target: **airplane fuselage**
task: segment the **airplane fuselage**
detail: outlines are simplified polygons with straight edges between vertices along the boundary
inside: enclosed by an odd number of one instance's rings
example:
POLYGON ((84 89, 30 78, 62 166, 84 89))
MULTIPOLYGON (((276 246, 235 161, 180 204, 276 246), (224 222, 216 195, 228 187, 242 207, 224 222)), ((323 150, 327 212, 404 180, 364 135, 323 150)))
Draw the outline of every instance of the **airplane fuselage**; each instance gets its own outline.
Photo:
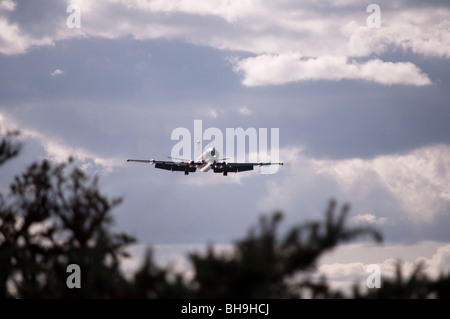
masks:
POLYGON ((210 170, 218 161, 218 155, 219 155, 218 151, 213 148, 208 148, 202 155, 198 157, 197 162, 202 162, 204 163, 198 166, 199 171, 206 172, 210 170))

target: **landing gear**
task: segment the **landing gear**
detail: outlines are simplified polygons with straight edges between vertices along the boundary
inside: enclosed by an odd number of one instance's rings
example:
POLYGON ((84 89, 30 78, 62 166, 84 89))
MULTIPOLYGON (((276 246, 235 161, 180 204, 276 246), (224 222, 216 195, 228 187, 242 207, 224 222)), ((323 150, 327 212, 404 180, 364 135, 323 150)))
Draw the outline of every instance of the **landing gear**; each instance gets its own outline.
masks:
POLYGON ((227 171, 223 171, 223 176, 227 176, 228 171, 227 173, 227 171))
POLYGON ((185 175, 189 175, 189 171, 187 170, 185 170, 185 175))

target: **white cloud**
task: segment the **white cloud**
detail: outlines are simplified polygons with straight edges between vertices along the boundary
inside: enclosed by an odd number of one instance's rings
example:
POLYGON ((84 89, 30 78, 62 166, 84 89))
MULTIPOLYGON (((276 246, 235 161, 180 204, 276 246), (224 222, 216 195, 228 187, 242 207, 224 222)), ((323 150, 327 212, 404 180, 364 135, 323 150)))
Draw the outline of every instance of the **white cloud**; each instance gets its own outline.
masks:
POLYGON ((90 33, 103 33, 106 22, 100 13, 104 11, 117 15, 116 23, 108 28, 110 36, 114 37, 131 34, 140 39, 149 39, 157 37, 175 37, 195 43, 228 50, 241 50, 258 54, 283 54, 296 53, 309 58, 333 55, 351 57, 360 57, 383 53, 392 44, 422 54, 434 56, 449 57, 450 45, 448 32, 449 12, 448 8, 419 8, 412 6, 406 1, 399 1, 394 5, 382 5, 382 28, 374 30, 366 26, 366 3, 362 1, 352 1, 321 3, 313 1, 305 1, 300 5, 293 1, 276 2, 259 0, 235 1, 228 2, 201 0, 137 1, 111 0, 109 4, 114 4, 121 11, 111 11, 108 4, 101 3, 89 12, 97 12, 96 21, 92 20, 90 33), (145 14, 157 17, 151 23, 146 19, 137 19, 131 23, 127 19, 133 15, 140 17, 145 14), (218 20, 206 18, 221 18, 227 23, 222 23, 218 20), (194 16, 199 19, 182 19, 194 16), (203 27, 206 22, 208 27, 203 27))
MULTIPOLYGON (((37 37, 27 33, 18 25, 9 23, 7 19, 0 18, 0 53, 9 54, 25 53, 32 45, 49 45, 58 40, 74 37, 103 37, 112 39, 130 35, 141 40, 160 38, 181 40, 218 49, 252 52, 256 57, 242 60, 234 67, 245 74, 243 81, 244 85, 276 85, 295 81, 316 80, 362 79, 386 85, 401 84, 418 86, 430 84, 431 80, 415 65, 407 61, 394 63, 372 58, 387 51, 391 47, 427 56, 450 58, 449 8, 443 7, 418 8, 405 1, 398 1, 394 4, 382 5, 382 28, 372 30, 366 26, 366 3, 362 1, 330 1, 326 2, 306 1, 299 5, 294 1, 277 2, 258 0, 234 1, 187 0, 179 1, 172 0, 136 1, 112 0, 107 1, 80 1, 82 24, 80 29, 57 28, 37 37), (356 63, 351 59, 364 57, 371 60, 356 63)), ((12 1, 2 1, 3 7, 12 8, 12 1)), ((66 16, 59 16, 54 18, 63 21, 66 16)))
POLYGON ((11 118, 0 113, 0 125, 7 122, 7 127, 1 129, 10 130, 20 130, 19 138, 24 140, 30 138, 39 142, 46 152, 45 158, 57 162, 66 162, 69 157, 81 162, 81 168, 86 170, 94 165, 98 165, 101 172, 106 173, 110 172, 113 168, 125 166, 125 163, 123 159, 109 158, 102 157, 95 153, 80 147, 73 147, 52 137, 47 136, 39 131, 20 126, 11 118))
POLYGON ((248 116, 253 114, 253 111, 247 107, 245 105, 244 107, 240 107, 238 110, 238 111, 240 114, 248 116))
POLYGON ((209 109, 207 112, 208 116, 212 118, 217 119, 218 115, 217 111, 213 109, 209 109))
POLYGON ((16 6, 16 2, 15 4, 12 0, 4 0, 0 2, 0 11, 14 11, 16 6))
POLYGON ((366 275, 365 271, 368 266, 361 262, 356 262, 354 263, 348 263, 342 264, 344 263, 325 264, 320 266, 318 270, 319 274, 326 274, 327 278, 331 278, 335 280, 344 278, 348 279, 349 278, 355 278, 360 277, 366 275))
POLYGON ((375 215, 371 214, 359 214, 355 216, 354 215, 353 220, 357 223, 367 223, 371 224, 382 225, 387 223, 387 218, 382 217, 378 218, 375 215))
MULTIPOLYGON (((366 280, 371 273, 368 270, 369 265, 375 264, 380 266, 381 276, 384 278, 393 278, 396 273, 396 269, 398 262, 400 262, 403 276, 406 277, 411 275, 415 268, 419 263, 423 264, 426 275, 433 279, 438 278, 439 274, 450 272, 450 244, 446 243, 426 242, 421 242, 411 246, 401 245, 385 245, 381 247, 375 247, 360 245, 356 248, 363 251, 354 252, 354 257, 362 261, 355 262, 329 262, 330 260, 323 261, 319 266, 316 274, 325 275, 330 281, 333 288, 343 288, 348 291, 354 283, 359 284, 361 288, 366 288, 366 280), (383 258, 376 261, 369 261, 371 253, 383 258), (399 257, 399 252, 406 256, 405 251, 409 256, 407 259, 399 257), (432 256, 427 257, 422 255, 424 252, 432 256)), ((347 250, 353 249, 354 244, 347 247, 343 246, 334 254, 333 259, 335 261, 347 250)))
POLYGON ((92 164, 100 165, 101 171, 106 173, 111 171, 114 168, 124 166, 124 161, 119 159, 101 157, 94 153, 82 148, 71 147, 71 146, 55 140, 35 131, 27 129, 22 129, 21 131, 26 137, 30 137, 39 140, 47 153, 46 157, 51 160, 57 162, 61 162, 66 161, 69 157, 73 157, 74 159, 83 163, 82 168, 86 170, 92 167, 92 164))
POLYGON ((400 10, 396 11, 395 21, 384 31, 384 36, 389 39, 392 43, 405 49, 409 49, 418 54, 422 54, 426 56, 450 58, 450 34, 449 30, 450 26, 450 10, 447 8, 421 8, 416 10, 400 10))
POLYGON ((30 47, 34 45, 38 46, 45 45, 50 45, 54 43, 50 36, 46 36, 41 38, 35 38, 21 31, 19 24, 10 24, 7 20, 0 16, 0 54, 4 54, 8 55, 19 54, 25 53, 28 49, 30 47))
POLYGON ((283 174, 275 175, 266 184, 267 192, 271 194, 261 199, 260 208, 265 211, 269 209, 280 209, 286 212, 292 212, 299 206, 304 210, 312 209, 316 211, 322 211, 325 196, 334 196, 339 199, 349 199, 360 215, 354 221, 391 225, 405 219, 418 223, 431 222, 437 217, 443 214, 447 214, 450 207, 450 182, 448 178, 450 170, 450 145, 435 145, 414 150, 406 154, 395 154, 379 156, 372 159, 318 160, 306 156, 301 149, 284 149, 280 151, 280 157, 285 163, 282 170, 283 174), (383 194, 383 201, 379 201, 374 194, 383 194), (390 210, 390 216, 380 215, 390 210), (305 207, 306 203, 317 206, 305 207))
POLYGON ((60 76, 64 74, 63 70, 59 69, 55 69, 51 74, 52 77, 56 77, 60 76))
POLYGON ((450 181, 447 177, 450 171, 450 147, 446 145, 438 145, 420 148, 404 155, 390 155, 380 156, 370 160, 355 159, 327 162, 321 172, 335 177, 341 186, 356 195, 361 193, 358 189, 364 180, 369 183, 368 187, 381 187, 387 190, 398 200, 406 215, 418 222, 429 221, 450 207, 450 181), (370 174, 373 178, 367 178, 370 174))
POLYGON ((21 53, 25 52, 28 46, 25 36, 19 31, 19 25, 13 25, 9 24, 6 20, 0 17, 0 30, 2 30, 0 34, 0 53, 7 54, 14 54, 21 53))
POLYGON ((296 211, 301 205, 301 211, 297 213, 305 213, 310 210, 321 212, 324 208, 323 206, 329 198, 329 194, 335 194, 336 184, 333 179, 319 174, 322 164, 308 157, 303 154, 303 149, 299 148, 290 147, 280 149, 280 160, 285 163, 280 169, 280 173, 272 175, 266 183, 267 194, 259 202, 259 210, 266 213, 270 213, 274 211, 280 210, 288 214, 296 211))
POLYGON ((378 59, 368 61, 364 63, 349 62, 346 57, 326 56, 315 58, 304 59, 300 56, 296 54, 291 54, 287 55, 262 55, 235 61, 233 68, 235 72, 242 73, 244 77, 243 84, 249 86, 277 85, 292 82, 316 80, 331 80, 354 79, 371 81, 386 85, 399 84, 403 84, 420 86, 431 84, 429 78, 424 74, 413 64, 408 62, 400 63, 384 62, 378 59))
POLYGON ((443 272, 448 272, 450 269, 450 244, 443 246, 438 248, 435 254, 431 258, 427 258, 421 257, 417 258, 416 262, 421 262, 424 264, 424 268, 431 277, 436 278, 443 272))
POLYGON ((201 0, 160 0, 150 1, 140 0, 131 2, 124 0, 112 0, 113 3, 119 3, 123 5, 128 9, 135 10, 141 10, 168 14, 173 13, 181 13, 204 16, 209 15, 220 17, 229 22, 233 22, 239 19, 239 18, 253 14, 262 4, 260 0, 223 1, 219 0, 211 0, 207 1, 201 0))

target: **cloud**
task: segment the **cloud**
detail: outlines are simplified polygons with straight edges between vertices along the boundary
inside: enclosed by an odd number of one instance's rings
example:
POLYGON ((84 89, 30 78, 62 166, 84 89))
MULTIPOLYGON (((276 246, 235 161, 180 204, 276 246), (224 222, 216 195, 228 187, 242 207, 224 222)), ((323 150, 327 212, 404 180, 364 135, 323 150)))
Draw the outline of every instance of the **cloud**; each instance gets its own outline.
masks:
POLYGON ((27 41, 25 36, 19 31, 19 27, 17 24, 13 25, 9 24, 8 21, 0 17, 0 28, 2 31, 0 34, 0 53, 7 54, 14 54, 21 53, 25 52, 28 47, 27 41))
POLYGON ((366 189, 380 187, 389 192, 400 204, 407 216, 418 222, 431 221, 438 215, 447 211, 450 206, 450 182, 447 177, 450 170, 450 145, 435 145, 414 150, 406 154, 399 155, 395 154, 376 157, 370 160, 354 159, 326 162, 321 172, 334 177, 343 188, 353 193, 355 197, 365 194, 360 185, 365 185, 366 189))
MULTIPOLYGON (((290 82, 313 80, 361 79, 387 85, 400 84, 420 86, 430 84, 432 80, 411 62, 386 62, 379 56, 394 49, 413 52, 420 55, 446 58, 450 58, 449 8, 435 5, 425 8, 402 1, 382 6, 382 28, 373 30, 366 26, 366 3, 357 1, 332 1, 324 2, 306 1, 300 6, 294 1, 275 3, 271 1, 253 0, 227 2, 198 0, 170 1, 138 1, 112 0, 100 2, 80 0, 82 27, 74 31, 65 27, 66 12, 52 14, 50 21, 38 21, 49 25, 39 29, 39 35, 34 27, 23 28, 24 24, 31 23, 22 19, 13 22, 0 17, 0 54, 17 54, 26 52, 31 46, 53 44, 59 40, 82 37, 99 37, 114 39, 129 36, 141 40, 158 39, 175 39, 218 49, 248 52, 257 56, 239 60, 233 67, 244 73, 243 84, 248 86, 265 85, 277 85, 290 82), (353 58, 365 58, 367 62, 354 62, 353 58)), ((12 1, 3 1, 3 8, 13 8, 12 1)))
MULTIPOLYGON (((371 273, 369 270, 369 266, 374 264, 379 266, 382 278, 393 278, 396 274, 397 263, 401 261, 402 273, 404 277, 410 276, 418 264, 422 263, 424 272, 432 279, 436 279, 440 274, 448 272, 450 268, 450 244, 446 243, 437 243, 421 242, 411 246, 405 246, 387 245, 378 248, 372 247, 366 247, 367 254, 358 254, 359 262, 336 262, 330 263, 325 261, 320 264, 317 271, 313 276, 325 275, 334 288, 343 288, 349 291, 354 282, 364 289, 366 288, 366 280, 371 273), (397 251, 402 251, 413 252, 407 260, 399 258, 394 255, 397 251), (384 256, 392 256, 374 262, 368 261, 369 254, 374 254, 384 256), (429 257, 420 256, 424 248, 428 249, 428 252, 433 254, 429 257), (433 253, 429 249, 431 248, 437 249, 433 253)), ((335 254, 334 259, 338 258, 339 254, 345 251, 346 247, 343 247, 341 251, 335 254)), ((361 246, 358 249, 365 247, 361 246)))
POLYGON ((267 194, 263 195, 259 203, 259 210, 265 213, 270 213, 274 211, 281 211, 285 213, 294 215, 299 214, 312 216, 323 211, 325 203, 329 200, 330 194, 337 195, 337 185, 335 181, 327 176, 319 174, 322 164, 313 159, 306 156, 303 149, 299 147, 280 148, 280 160, 285 163, 280 169, 280 173, 272 175, 270 179, 266 182, 266 188, 267 194))
POLYGON ((54 35, 52 34, 45 35, 41 37, 35 37, 21 30, 21 25, 18 23, 10 23, 5 17, 1 15, 1 9, 0 12, 0 54, 10 55, 21 54, 25 53, 32 46, 39 46, 54 45, 54 35))
POLYGON ((212 118, 217 119, 218 115, 218 112, 214 109, 210 109, 207 111, 207 115, 212 118))
POLYGON ((366 223, 380 225, 386 224, 387 220, 387 218, 381 217, 382 218, 377 218, 375 215, 371 214, 359 214, 355 216, 354 215, 353 220, 357 223, 366 223))
POLYGON ((447 215, 450 207, 450 182, 448 178, 450 170, 450 145, 435 145, 413 150, 406 154, 395 154, 380 156, 370 159, 321 160, 308 157, 301 148, 282 149, 280 157, 284 160, 285 164, 282 170, 285 174, 276 175, 266 183, 267 192, 271 195, 262 199, 259 207, 265 211, 269 208, 292 212, 301 206, 303 210, 313 209, 317 212, 323 210, 323 204, 327 198, 333 196, 339 199, 348 198, 360 214, 354 217, 353 221, 371 223, 379 225, 393 225, 402 220, 407 220, 418 225, 435 221, 438 217, 447 215))
POLYGON ((238 111, 240 114, 248 116, 253 114, 253 111, 247 107, 245 105, 244 107, 240 107, 238 110, 238 111))
POLYGON ((10 130, 19 130, 20 126, 20 139, 25 140, 30 139, 39 143, 44 148, 45 152, 44 157, 52 161, 59 162, 65 162, 70 156, 75 160, 79 161, 81 168, 85 170, 92 169, 94 173, 106 173, 110 172, 115 168, 124 166, 125 164, 124 159, 102 157, 82 147, 74 147, 55 138, 47 135, 37 130, 23 127, 18 125, 12 118, 0 113, 0 125, 7 123, 7 127, 1 129, 10 130))
POLYGON ((427 273, 434 278, 436 278, 443 272, 449 271, 450 267, 450 244, 443 246, 438 248, 435 254, 431 258, 427 258, 421 257, 417 258, 416 262, 421 262, 424 264, 424 268, 427 273))
POLYGON ((289 55, 262 55, 235 61, 233 66, 233 70, 238 73, 243 74, 243 79, 242 83, 247 86, 278 85, 293 82, 317 80, 341 80, 345 79, 370 81, 386 85, 399 84, 421 86, 431 84, 430 79, 416 66, 409 62, 401 63, 384 62, 378 59, 368 61, 364 63, 350 62, 349 64, 347 57, 324 56, 316 58, 303 59, 298 54, 291 54, 289 55))
POLYGON ((138 1, 131 2, 120 0, 114 0, 110 2, 122 3, 126 5, 127 9, 136 10, 140 10, 163 13, 174 13, 179 12, 183 13, 203 16, 204 15, 211 15, 220 17, 229 22, 237 21, 240 18, 251 14, 263 3, 259 0, 248 0, 225 2, 218 0, 212 0, 208 1, 200 0, 174 0, 138 1))
POLYGON ((390 27, 384 30, 384 36, 390 40, 394 44, 406 50, 410 50, 415 53, 433 57, 450 58, 450 34, 448 31, 450 27, 450 21, 449 16, 450 10, 447 8, 432 8, 419 8, 415 10, 397 10, 395 20, 390 27))
POLYGON ((325 264, 319 267, 318 272, 327 276, 327 278, 330 278, 334 280, 353 279, 359 277, 367 276, 366 272, 367 265, 361 262, 356 262, 354 263, 348 263, 342 264, 344 263, 325 264))
POLYGON ((2 0, 0 3, 0 11, 14 11, 16 6, 16 4, 11 0, 2 0))
POLYGON ((62 75, 65 73, 60 69, 55 69, 51 74, 52 77, 57 77, 62 75))

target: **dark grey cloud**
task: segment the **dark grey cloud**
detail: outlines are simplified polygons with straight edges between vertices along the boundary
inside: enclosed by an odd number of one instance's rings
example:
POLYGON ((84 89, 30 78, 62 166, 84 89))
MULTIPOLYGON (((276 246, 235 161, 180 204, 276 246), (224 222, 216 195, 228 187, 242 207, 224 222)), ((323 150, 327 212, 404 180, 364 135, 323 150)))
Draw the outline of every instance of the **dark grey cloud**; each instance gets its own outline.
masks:
POLYGON ((20 25, 20 30, 34 37, 40 37, 52 35, 58 30, 66 28, 66 20, 69 15, 66 11, 68 5, 65 1, 49 0, 35 1, 17 0, 12 2, 16 4, 15 9, 7 14, 8 20, 11 23, 20 25))

